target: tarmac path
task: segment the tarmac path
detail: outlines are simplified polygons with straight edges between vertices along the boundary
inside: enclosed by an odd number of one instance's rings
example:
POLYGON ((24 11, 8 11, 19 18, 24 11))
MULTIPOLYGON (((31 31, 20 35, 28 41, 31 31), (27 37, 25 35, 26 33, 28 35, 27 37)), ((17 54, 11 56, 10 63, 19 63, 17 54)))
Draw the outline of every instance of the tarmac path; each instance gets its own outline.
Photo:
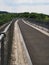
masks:
POLYGON ((49 36, 46 35, 42 33, 37 30, 26 24, 20 19, 19 18, 18 24, 20 28, 22 34, 27 48, 32 62, 33 64, 34 65, 49 65, 49 36))

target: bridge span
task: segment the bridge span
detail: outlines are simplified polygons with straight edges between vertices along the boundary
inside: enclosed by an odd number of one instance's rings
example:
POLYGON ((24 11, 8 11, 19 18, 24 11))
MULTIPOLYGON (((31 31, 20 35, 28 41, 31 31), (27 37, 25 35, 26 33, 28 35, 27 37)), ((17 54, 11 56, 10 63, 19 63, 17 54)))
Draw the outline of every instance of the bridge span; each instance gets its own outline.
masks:
POLYGON ((0 33, 0 59, 1 63, 0 61, 1 64, 0 65, 49 65, 49 31, 48 33, 45 31, 41 30, 35 26, 32 25, 26 21, 22 19, 16 19, 18 20, 11 21, 5 29, 4 31, 0 33))

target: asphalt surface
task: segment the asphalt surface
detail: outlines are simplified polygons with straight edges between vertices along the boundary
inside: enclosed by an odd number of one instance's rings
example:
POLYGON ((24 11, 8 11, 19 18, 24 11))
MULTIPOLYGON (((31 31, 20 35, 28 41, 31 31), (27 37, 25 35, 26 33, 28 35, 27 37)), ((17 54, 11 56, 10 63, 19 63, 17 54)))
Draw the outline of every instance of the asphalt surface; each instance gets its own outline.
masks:
POLYGON ((22 22, 21 18, 18 22, 18 24, 22 33, 25 43, 29 53, 31 60, 33 64, 34 65, 49 65, 49 37, 44 34, 43 34, 35 29, 29 26, 23 22, 22 22))

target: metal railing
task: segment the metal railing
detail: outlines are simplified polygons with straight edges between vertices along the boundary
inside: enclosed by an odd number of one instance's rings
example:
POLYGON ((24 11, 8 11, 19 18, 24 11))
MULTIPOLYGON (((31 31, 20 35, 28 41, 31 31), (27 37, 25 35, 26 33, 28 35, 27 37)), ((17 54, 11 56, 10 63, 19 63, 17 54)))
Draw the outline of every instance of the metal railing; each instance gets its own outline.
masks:
POLYGON ((0 34, 0 65, 9 65, 10 59, 11 50, 12 46, 13 35, 14 27, 14 21, 16 20, 12 20, 9 24, 2 33, 1 31, 0 34))

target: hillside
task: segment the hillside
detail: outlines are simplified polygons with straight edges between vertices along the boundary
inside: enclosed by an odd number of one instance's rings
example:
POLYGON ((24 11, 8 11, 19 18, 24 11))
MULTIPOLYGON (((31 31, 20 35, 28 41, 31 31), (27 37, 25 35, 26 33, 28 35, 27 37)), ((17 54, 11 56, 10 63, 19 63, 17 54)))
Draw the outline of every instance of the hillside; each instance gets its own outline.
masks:
POLYGON ((9 12, 4 11, 0 11, 0 14, 7 13, 9 12))
POLYGON ((0 25, 1 25, 12 20, 14 18, 20 18, 31 19, 33 22, 33 19, 35 23, 35 21, 43 24, 43 23, 47 25, 49 25, 49 15, 47 15, 40 13, 31 13, 27 12, 21 13, 9 13, 5 11, 0 11, 0 25), (7 14, 4 14, 5 13, 7 14))

